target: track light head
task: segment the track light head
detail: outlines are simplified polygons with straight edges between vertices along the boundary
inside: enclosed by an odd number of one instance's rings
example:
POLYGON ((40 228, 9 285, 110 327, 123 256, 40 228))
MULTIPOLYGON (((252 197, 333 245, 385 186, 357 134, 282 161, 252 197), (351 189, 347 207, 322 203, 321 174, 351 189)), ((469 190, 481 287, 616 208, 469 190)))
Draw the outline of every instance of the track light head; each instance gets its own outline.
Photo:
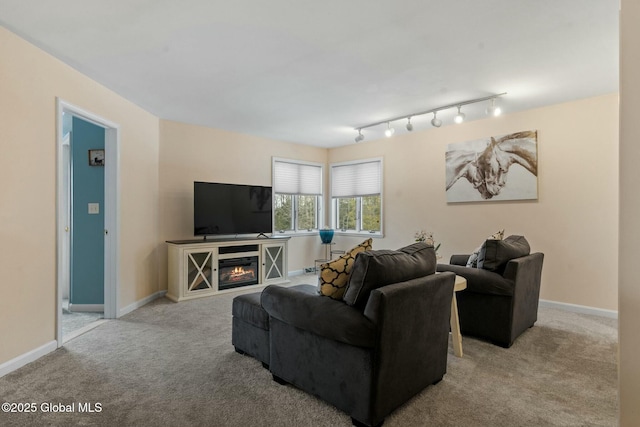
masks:
POLYGON ((431 121, 432 126, 436 127, 440 127, 442 125, 442 121, 441 120, 437 118, 436 114, 438 113, 434 111, 433 113, 434 115, 431 121))
POLYGON ((499 116, 501 113, 501 109, 500 107, 495 105, 495 102, 496 98, 492 98, 489 105, 486 110, 486 114, 490 116, 499 116))
POLYGON ((358 129, 358 134, 355 139, 356 144, 357 143, 362 141, 363 139, 364 141, 364 136, 361 132, 361 129, 358 129))
POLYGON ((386 137, 390 137, 394 134, 395 130, 394 128, 390 127, 390 122, 387 122, 388 127, 386 131, 385 129, 385 135, 386 137))
POLYGON ((458 106, 458 112, 454 118, 454 122, 458 124, 462 123, 463 122, 465 118, 465 114, 460 111, 461 110, 461 106, 458 106))
POLYGON ((413 129, 413 124, 411 122, 411 117, 408 117, 408 122, 406 126, 407 131, 412 131, 413 129))

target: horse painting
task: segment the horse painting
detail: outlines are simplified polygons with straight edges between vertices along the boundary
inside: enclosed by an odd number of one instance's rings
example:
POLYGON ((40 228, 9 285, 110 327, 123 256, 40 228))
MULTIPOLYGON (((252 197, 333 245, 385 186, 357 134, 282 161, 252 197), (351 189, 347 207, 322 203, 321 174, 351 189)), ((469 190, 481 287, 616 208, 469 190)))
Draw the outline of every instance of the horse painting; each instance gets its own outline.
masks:
POLYGON ((537 199, 537 131, 524 131, 487 139, 449 145, 446 154, 446 183, 447 201, 454 202, 485 200, 514 200, 537 199), (510 170, 512 179, 507 180, 510 170), (510 168, 517 164, 518 168, 510 168))

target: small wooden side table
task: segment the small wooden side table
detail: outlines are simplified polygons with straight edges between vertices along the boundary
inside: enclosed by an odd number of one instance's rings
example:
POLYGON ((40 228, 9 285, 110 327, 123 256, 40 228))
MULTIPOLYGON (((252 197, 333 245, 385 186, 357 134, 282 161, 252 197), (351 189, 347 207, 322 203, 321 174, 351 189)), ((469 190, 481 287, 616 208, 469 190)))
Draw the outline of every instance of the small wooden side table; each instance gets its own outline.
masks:
POLYGON ((455 293, 462 290, 466 289, 467 285, 466 279, 462 276, 456 275, 455 280, 454 289, 451 306, 450 328, 451 328, 453 346, 454 354, 459 357, 463 357, 462 342, 462 336, 461 336, 456 297, 455 293))

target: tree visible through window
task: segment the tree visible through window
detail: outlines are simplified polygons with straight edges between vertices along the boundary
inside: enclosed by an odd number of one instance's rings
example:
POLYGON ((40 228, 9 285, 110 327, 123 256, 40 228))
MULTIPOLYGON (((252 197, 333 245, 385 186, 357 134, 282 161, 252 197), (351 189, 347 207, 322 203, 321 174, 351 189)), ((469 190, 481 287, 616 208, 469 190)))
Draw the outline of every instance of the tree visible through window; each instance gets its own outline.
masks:
POLYGON ((379 194, 374 196, 369 196, 361 197, 361 216, 362 220, 361 225, 361 230, 374 231, 381 231, 380 223, 381 213, 381 198, 379 194))
POLYGON ((298 230, 303 231, 310 231, 318 228, 318 207, 319 205, 318 196, 291 195, 287 194, 275 194, 274 199, 274 229, 281 232, 298 230))
POLYGON ((274 199, 274 227, 276 231, 288 231, 293 230, 293 196, 286 194, 275 194, 274 199))
POLYGON ((337 198, 337 229, 345 231, 348 230, 356 230, 356 214, 357 198, 337 198))
POLYGON ((318 228, 318 196, 312 196, 298 195, 298 229, 305 230, 312 230, 318 228))
POLYGON ((337 198, 336 203, 336 229, 344 231, 373 231, 377 232, 381 231, 380 225, 381 211, 381 200, 379 195, 369 196, 346 198, 337 198))

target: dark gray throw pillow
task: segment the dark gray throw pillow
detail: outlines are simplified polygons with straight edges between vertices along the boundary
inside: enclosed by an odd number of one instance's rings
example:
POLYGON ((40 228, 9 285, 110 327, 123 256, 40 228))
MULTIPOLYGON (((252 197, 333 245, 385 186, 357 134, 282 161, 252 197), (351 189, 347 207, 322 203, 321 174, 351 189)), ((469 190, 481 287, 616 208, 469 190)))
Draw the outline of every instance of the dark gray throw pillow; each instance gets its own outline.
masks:
POLYGON ((397 250, 374 250, 362 252, 357 255, 343 299, 349 305, 364 308, 368 300, 371 291, 380 287, 391 284, 405 281, 435 273, 436 269, 436 256, 434 247, 423 242, 419 242, 397 250))
POLYGON ((502 274, 508 262, 513 259, 528 255, 530 252, 530 246, 524 236, 511 235, 503 240, 487 240, 481 247, 478 257, 478 267, 490 271, 502 274))

